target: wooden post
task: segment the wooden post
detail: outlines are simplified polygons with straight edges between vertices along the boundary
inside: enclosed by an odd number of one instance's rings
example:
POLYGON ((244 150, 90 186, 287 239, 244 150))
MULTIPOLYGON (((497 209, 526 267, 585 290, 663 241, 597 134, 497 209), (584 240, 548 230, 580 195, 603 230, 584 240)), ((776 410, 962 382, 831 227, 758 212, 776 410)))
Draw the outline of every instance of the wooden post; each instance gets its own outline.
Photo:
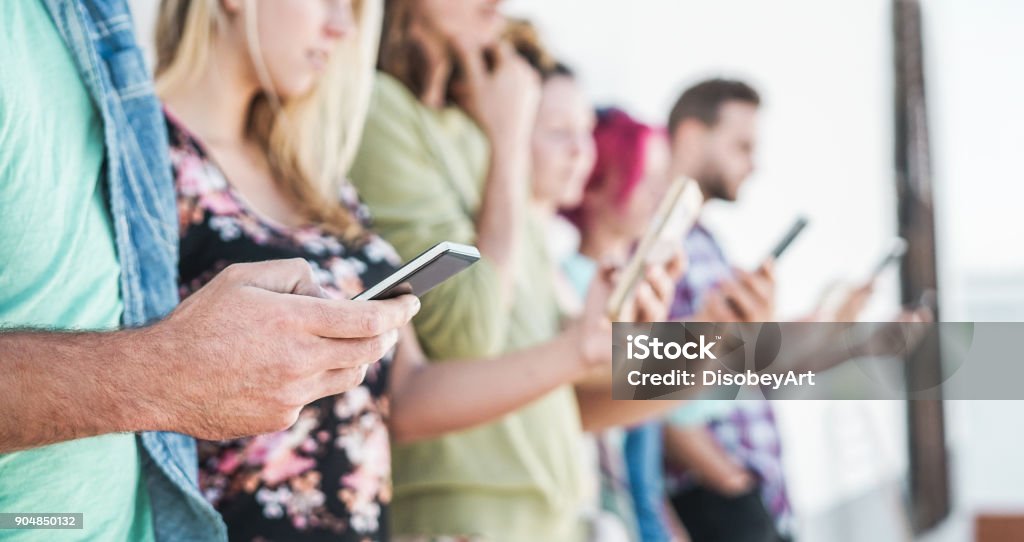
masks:
MULTIPOLYGON (((926 100, 920 0, 892 0, 893 15, 895 84, 895 161, 899 232, 908 242, 908 250, 901 268, 902 300, 904 304, 916 304, 924 292, 937 289, 935 238, 930 151, 926 100)), ((949 514, 951 505, 943 407, 942 399, 908 400, 907 409, 909 438, 911 518, 915 533, 920 533, 933 527, 949 514)), ((916 389, 925 382, 941 382, 941 353, 938 333, 930 335, 908 361, 907 381, 909 389, 916 389)), ((937 308, 935 318, 939 319, 937 308)))

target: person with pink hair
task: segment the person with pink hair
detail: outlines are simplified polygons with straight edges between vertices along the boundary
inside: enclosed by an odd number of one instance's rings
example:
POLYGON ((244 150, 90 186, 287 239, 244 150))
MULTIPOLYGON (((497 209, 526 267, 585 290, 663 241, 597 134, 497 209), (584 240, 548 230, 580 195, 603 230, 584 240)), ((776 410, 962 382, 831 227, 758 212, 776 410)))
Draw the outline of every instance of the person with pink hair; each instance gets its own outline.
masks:
MULTIPOLYGON (((584 187, 578 206, 564 212, 580 231, 580 252, 566 260, 564 267, 577 290, 582 293, 595 275, 599 261, 625 261, 638 238, 642 235, 670 181, 670 148, 667 133, 663 128, 642 123, 621 110, 612 108, 601 112, 594 130, 596 153, 595 165, 584 187)), ((652 463, 645 454, 661 454, 661 430, 654 430, 657 426, 644 425, 634 429, 615 429, 606 431, 597 438, 603 508, 619 516, 634 531, 633 536, 640 540, 670 540, 666 525, 659 473, 638 468, 652 463)))

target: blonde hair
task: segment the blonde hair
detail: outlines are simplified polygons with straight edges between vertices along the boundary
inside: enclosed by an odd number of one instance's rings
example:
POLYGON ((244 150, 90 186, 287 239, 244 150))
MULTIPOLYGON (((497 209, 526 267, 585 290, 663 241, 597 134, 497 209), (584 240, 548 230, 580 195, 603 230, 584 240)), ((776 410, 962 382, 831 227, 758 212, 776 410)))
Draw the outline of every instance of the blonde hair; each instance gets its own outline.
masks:
MULTIPOLYGON (((255 0, 247 0, 246 31, 249 53, 264 88, 252 102, 247 124, 249 135, 263 147, 276 181, 306 219, 319 224, 332 233, 353 240, 363 235, 359 222, 340 202, 339 189, 357 150, 369 103, 381 22, 381 0, 355 0, 356 32, 339 45, 317 85, 305 96, 282 101, 273 94, 256 35, 255 0)), ((161 0, 156 30, 157 92, 162 96, 171 89, 192 84, 210 62, 209 55, 216 33, 226 24, 218 0, 161 0)))

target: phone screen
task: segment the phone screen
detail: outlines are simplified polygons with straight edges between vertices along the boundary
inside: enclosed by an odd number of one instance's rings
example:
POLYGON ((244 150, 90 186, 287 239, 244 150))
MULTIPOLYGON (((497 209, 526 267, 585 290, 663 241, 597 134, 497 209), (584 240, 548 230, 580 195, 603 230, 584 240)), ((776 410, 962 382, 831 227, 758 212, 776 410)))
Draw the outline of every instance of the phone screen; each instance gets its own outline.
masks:
POLYGON ((378 300, 391 298, 406 294, 421 296, 445 280, 460 272, 479 260, 479 253, 474 247, 445 242, 434 246, 418 256, 379 283, 365 290, 352 299, 359 300, 378 300))
POLYGON ((387 299, 410 293, 417 296, 421 296, 437 285, 476 262, 450 253, 444 253, 435 260, 411 273, 406 279, 376 295, 371 298, 376 300, 387 299))

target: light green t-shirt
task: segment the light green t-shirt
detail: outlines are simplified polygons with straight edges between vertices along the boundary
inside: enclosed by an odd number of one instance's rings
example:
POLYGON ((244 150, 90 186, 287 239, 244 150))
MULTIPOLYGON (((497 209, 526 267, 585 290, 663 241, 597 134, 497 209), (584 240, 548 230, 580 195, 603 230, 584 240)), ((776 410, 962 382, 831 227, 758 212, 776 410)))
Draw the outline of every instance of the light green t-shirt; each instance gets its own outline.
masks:
MULTIPOLYGON (((519 410, 487 424, 434 439, 393 447, 394 497, 391 515, 394 534, 480 535, 488 542, 554 541, 571 542, 582 540, 583 478, 582 430, 574 390, 566 384, 519 410)), ((465 114, 453 107, 436 110, 425 108, 397 79, 379 74, 360 150, 350 176, 370 209, 376 228, 407 260, 439 241, 475 243, 475 217, 487 176, 489 153, 487 138, 465 114)), ((551 279, 552 268, 538 217, 531 216, 524 229, 515 272, 517 282, 511 307, 499 301, 497 268, 486 258, 424 295, 422 309, 413 322, 424 350, 432 361, 488 357, 519 350, 550 340, 560 331, 560 315, 551 279)), ((497 387, 503 384, 496 380, 485 385, 497 387)))
MULTIPOLYGON (((119 326, 122 308, 119 286, 119 268, 110 216, 105 201, 100 171, 104 153, 102 121, 78 73, 74 60, 41 2, 34 0, 5 0, 0 3, 0 327, 43 327, 57 329, 110 329, 119 326)), ((0 455, 0 513, 84 513, 82 530, 0 530, 3 540, 152 540, 152 518, 135 437, 131 434, 114 434, 72 441, 26 451, 0 455)))

